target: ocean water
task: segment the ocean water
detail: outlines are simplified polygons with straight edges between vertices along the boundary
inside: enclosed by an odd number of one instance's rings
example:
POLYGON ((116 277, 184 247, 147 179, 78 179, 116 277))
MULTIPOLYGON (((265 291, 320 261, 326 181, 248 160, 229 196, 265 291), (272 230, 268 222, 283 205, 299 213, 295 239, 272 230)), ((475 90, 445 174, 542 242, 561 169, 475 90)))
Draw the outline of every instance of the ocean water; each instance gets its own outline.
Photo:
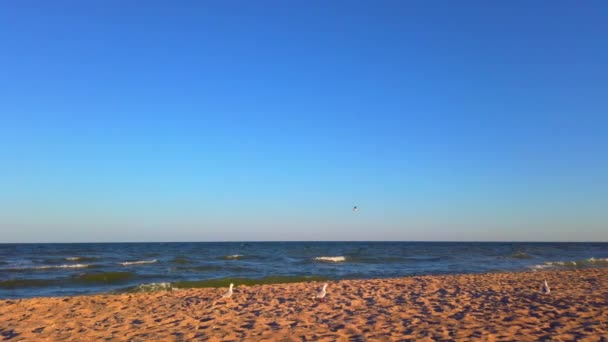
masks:
POLYGON ((447 242, 245 242, 241 243, 132 243, 86 244, 0 244, 0 298, 22 298, 42 296, 60 296, 86 294, 167 290, 179 288, 225 286, 229 283, 242 284, 272 283, 332 279, 353 279, 408 276, 413 275, 516 271, 532 272, 546 269, 608 267, 608 243, 507 243, 447 242))

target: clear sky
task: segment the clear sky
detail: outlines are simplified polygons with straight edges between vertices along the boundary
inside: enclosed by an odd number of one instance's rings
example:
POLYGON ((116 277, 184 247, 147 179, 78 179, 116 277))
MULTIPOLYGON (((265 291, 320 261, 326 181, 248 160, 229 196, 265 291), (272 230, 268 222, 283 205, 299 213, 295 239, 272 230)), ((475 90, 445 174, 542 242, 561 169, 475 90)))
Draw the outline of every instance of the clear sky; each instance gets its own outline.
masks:
POLYGON ((608 3, 604 1, 129 1, 44 1, 0 1, 0 242, 290 240, 531 240, 608 241, 608 3))

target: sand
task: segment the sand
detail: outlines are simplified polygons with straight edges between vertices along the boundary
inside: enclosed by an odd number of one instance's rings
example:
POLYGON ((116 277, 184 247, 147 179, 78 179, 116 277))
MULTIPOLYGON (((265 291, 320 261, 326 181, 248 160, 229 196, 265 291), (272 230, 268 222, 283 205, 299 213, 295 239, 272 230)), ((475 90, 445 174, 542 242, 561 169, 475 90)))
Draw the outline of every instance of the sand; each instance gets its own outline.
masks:
POLYGON ((183 341, 193 340, 210 341, 346 341, 439 340, 532 341, 545 339, 555 341, 608 341, 608 269, 589 269, 576 271, 554 271, 438 276, 423 276, 392 279, 358 280, 329 282, 327 299, 323 302, 312 299, 322 283, 306 283, 248 286, 236 286, 232 299, 218 300, 226 289, 193 289, 150 293, 11 300, 0 300, 0 339, 15 341, 183 341), (552 289, 550 296, 539 293, 542 279, 547 279, 552 289))

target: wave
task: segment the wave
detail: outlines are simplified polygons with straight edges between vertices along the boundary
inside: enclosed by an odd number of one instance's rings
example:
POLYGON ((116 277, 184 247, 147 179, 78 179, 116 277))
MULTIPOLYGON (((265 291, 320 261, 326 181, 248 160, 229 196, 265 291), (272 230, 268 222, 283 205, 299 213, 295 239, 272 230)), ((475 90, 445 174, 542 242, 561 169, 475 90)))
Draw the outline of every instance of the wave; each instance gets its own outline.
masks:
POLYGON ((73 277, 74 280, 82 282, 103 283, 120 283, 128 281, 136 277, 135 273, 127 272, 103 272, 101 273, 86 273, 73 277))
POLYGON ((132 288, 128 289, 127 292, 137 292, 135 293, 143 292, 147 292, 168 291, 175 290, 178 288, 174 288, 171 283, 165 282, 161 282, 163 283, 156 283, 142 284, 132 288))
POLYGON ((410 257, 405 257, 404 259, 408 261, 421 262, 432 262, 441 261, 441 257, 431 256, 412 256, 410 257))
POLYGON ((58 268, 62 269, 77 268, 86 268, 91 266, 87 264, 65 264, 63 265, 47 265, 31 267, 34 269, 49 269, 58 268))
POLYGON ((148 260, 134 261, 120 262, 119 264, 123 266, 139 265, 144 264, 149 264, 156 263, 159 261, 156 259, 152 259, 154 260, 148 260))
POLYGON ((346 257, 342 256, 322 256, 318 257, 315 257, 316 262, 317 261, 326 262, 332 262, 336 263, 338 262, 342 262, 346 261, 346 257))
POLYGON ((170 261, 171 263, 178 264, 189 264, 193 262, 188 259, 189 258, 181 257, 176 257, 170 261))
POLYGON ((95 257, 66 257, 65 260, 72 261, 95 261, 100 259, 96 257, 95 257))
POLYGON ((13 290, 23 288, 61 286, 59 287, 72 286, 78 284, 82 285, 94 283, 103 284, 117 284, 124 283, 131 280, 137 276, 130 272, 106 272, 104 273, 85 273, 69 277, 46 279, 18 279, 4 280, 0 281, 0 289, 4 289, 13 290))
POLYGON ((34 287, 45 287, 53 285, 57 282, 56 281, 47 279, 14 279, 12 280, 8 280, 0 281, 0 288, 3 289, 13 290, 16 289, 34 287))
POLYGON ((366 256, 346 254, 342 256, 321 256, 313 258, 312 260, 300 261, 300 263, 304 264, 312 262, 319 262, 336 263, 347 262, 351 264, 393 264, 420 262, 437 262, 442 260, 442 257, 434 256, 412 256, 408 257, 402 256, 369 255, 366 256))
POLYGON ((323 281, 330 279, 326 277, 316 276, 269 276, 262 278, 224 278, 193 281, 179 281, 172 284, 172 288, 182 289, 189 288, 208 288, 227 287, 230 283, 234 283, 236 286, 241 285, 251 286, 255 285, 270 284, 296 283, 301 282, 323 281))
POLYGON ((540 264, 530 266, 530 268, 535 269, 565 268, 593 268, 608 267, 608 258, 593 258, 592 258, 575 261, 551 261, 540 264))
POLYGON ((183 271, 206 272, 223 271, 240 272, 255 271, 257 269, 243 266, 238 266, 235 264, 231 266, 229 265, 211 265, 189 266, 179 266, 175 268, 183 271))
POLYGON ((232 255, 227 255, 218 257, 215 259, 224 260, 241 260, 256 261, 260 261, 267 260, 270 258, 269 257, 261 255, 250 255, 234 254, 232 255))
POLYGON ((226 269, 226 268, 219 265, 204 265, 200 266, 176 266, 175 269, 182 271, 220 271, 226 269))
POLYGON ((18 272, 30 270, 37 270, 60 269, 71 269, 86 268, 91 267, 94 265, 84 264, 65 264, 63 265, 51 265, 29 266, 21 266, 15 267, 1 268, 0 271, 11 272, 18 272))
POLYGON ((592 258, 594 257, 587 259, 586 261, 593 264, 597 264, 604 265, 608 266, 608 258, 592 258))
MULTIPOLYGON (((330 278, 318 276, 269 276, 262 278, 226 278, 190 281, 179 281, 172 283, 161 282, 157 283, 142 284, 119 291, 120 292, 150 292, 194 288, 211 288, 226 287, 230 284, 251 286, 265 284, 276 284, 306 282, 321 281, 329 280, 330 278)), ((85 284, 123 284, 131 281, 137 276, 133 273, 129 272, 105 272, 103 273, 87 273, 69 278, 53 279, 17 279, 0 281, 0 289, 6 289, 11 290, 23 288, 58 286, 64 286, 71 283, 73 285, 78 283, 85 284)))
POLYGON ((528 254, 522 251, 517 251, 507 256, 508 258, 519 259, 530 259, 533 257, 528 254))
POLYGON ((243 258, 243 255, 237 254, 232 255, 224 256, 223 259, 231 260, 235 260, 238 259, 243 258))

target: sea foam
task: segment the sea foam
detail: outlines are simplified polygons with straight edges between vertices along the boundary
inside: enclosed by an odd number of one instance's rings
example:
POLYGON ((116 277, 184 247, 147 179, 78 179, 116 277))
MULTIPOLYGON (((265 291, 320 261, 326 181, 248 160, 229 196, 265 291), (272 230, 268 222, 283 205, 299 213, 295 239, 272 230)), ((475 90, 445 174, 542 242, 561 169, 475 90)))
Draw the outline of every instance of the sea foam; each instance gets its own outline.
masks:
POLYGON ((73 264, 71 265, 46 265, 33 267, 31 268, 38 269, 45 269, 64 268, 85 268, 91 266, 87 264, 73 264))
POLYGON ((238 259, 243 257, 243 255, 237 254, 233 254, 235 255, 230 255, 223 257, 226 259, 238 259))
POLYGON ((342 262, 346 261, 346 257, 342 256, 321 256, 315 258, 316 261, 329 262, 342 262))
POLYGON ((134 261, 122 262, 118 263, 123 266, 138 265, 144 264, 148 264, 157 263, 158 262, 159 261, 156 259, 151 260, 134 261))
POLYGON ((160 283, 155 283, 143 284, 139 285, 132 290, 130 291, 135 292, 152 292, 168 290, 177 290, 177 288, 172 287, 172 284, 167 282, 164 282, 160 283))
POLYGON ((86 257, 80 256, 74 256, 72 257, 67 257, 63 260, 72 261, 94 261, 98 260, 98 257, 90 257, 84 256, 86 257))
POLYGON ((565 268, 574 268, 603 267, 608 266, 608 258, 598 258, 590 257, 592 258, 575 261, 550 261, 535 265, 530 266, 530 268, 535 269, 565 268))

